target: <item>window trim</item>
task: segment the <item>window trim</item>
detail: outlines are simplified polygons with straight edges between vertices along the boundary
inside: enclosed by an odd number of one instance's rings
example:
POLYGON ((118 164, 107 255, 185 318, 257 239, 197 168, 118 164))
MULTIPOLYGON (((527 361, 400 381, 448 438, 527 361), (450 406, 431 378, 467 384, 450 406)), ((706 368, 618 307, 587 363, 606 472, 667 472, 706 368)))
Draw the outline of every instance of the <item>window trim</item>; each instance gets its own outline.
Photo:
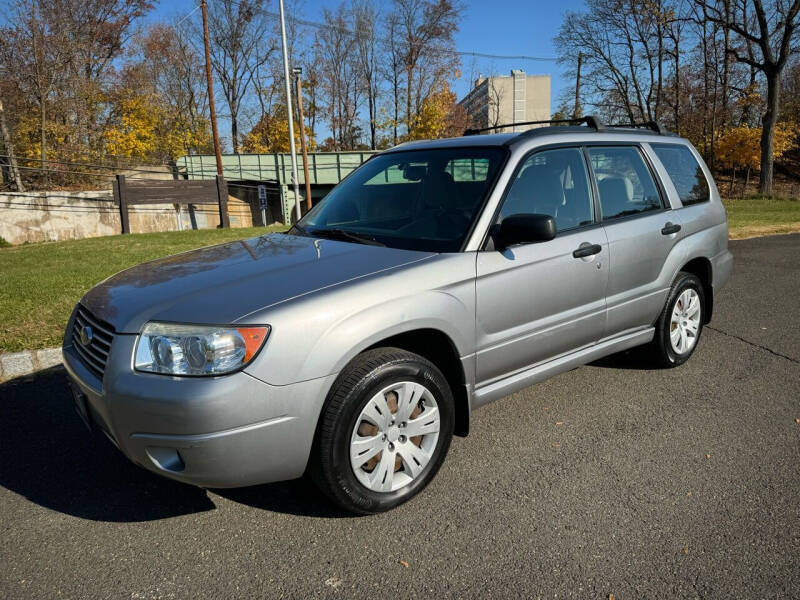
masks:
POLYGON ((650 158, 644 150, 641 143, 621 142, 604 142, 598 141, 583 144, 586 158, 597 199, 599 220, 600 224, 612 224, 642 218, 672 210, 666 191, 660 178, 655 170, 650 158), (588 149, 593 147, 628 147, 635 148, 641 157, 646 168, 649 173, 658 193, 661 208, 619 217, 612 217, 606 220, 603 219, 602 209, 596 177, 591 162, 588 149))
POLYGON ((680 203, 680 208, 689 208, 698 205, 712 202, 712 187, 706 170, 698 159, 693 148, 689 145, 684 143, 666 142, 650 142, 649 144, 655 156, 661 164, 671 183, 675 190, 677 199, 680 203), (658 147, 685 149, 689 153, 702 174, 704 180, 706 184, 707 194, 707 198, 697 202, 686 204, 683 200, 672 176, 661 158, 656 151, 658 147))
MULTIPOLYGON (((593 220, 589 224, 555 233, 558 238, 562 233, 566 235, 589 230, 602 226, 602 222, 598 220, 598 198, 593 178, 593 174, 584 149, 586 145, 584 142, 564 142, 538 146, 526 152, 517 162, 495 210, 489 225, 484 233, 483 238, 478 247, 478 251, 495 251, 488 247, 492 241, 492 234, 498 223, 499 217, 508 195, 516 180, 523 166, 531 156, 542 152, 561 149, 575 149, 581 152, 588 179, 587 181, 590 194, 592 198, 593 220)), ((538 242, 530 242, 522 245, 527 245, 538 242)))

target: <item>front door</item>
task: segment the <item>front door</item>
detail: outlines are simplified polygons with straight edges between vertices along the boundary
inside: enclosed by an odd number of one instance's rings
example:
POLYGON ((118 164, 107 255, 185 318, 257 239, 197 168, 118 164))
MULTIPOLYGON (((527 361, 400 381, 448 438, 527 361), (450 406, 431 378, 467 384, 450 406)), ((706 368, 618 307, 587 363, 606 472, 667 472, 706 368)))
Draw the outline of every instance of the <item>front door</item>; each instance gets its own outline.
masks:
POLYGON ((555 218, 558 232, 554 239, 547 242, 517 245, 500 251, 488 250, 477 253, 476 315, 477 335, 476 386, 488 384, 531 366, 595 343, 602 336, 605 322, 605 296, 608 277, 608 243, 603 228, 596 222, 585 159, 581 148, 558 148, 537 152, 524 159, 504 199, 498 221, 512 214, 529 213, 549 214, 555 218))

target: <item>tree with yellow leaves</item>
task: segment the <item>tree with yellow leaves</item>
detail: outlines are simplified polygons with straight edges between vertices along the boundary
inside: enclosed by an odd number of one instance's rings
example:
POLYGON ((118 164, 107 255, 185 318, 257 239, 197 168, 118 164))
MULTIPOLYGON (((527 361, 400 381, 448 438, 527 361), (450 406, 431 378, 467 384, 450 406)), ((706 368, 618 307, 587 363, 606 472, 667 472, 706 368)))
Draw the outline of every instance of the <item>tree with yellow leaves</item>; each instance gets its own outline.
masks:
MULTIPOLYGON (((257 124, 245 135, 241 146, 243 151, 247 153, 285 153, 290 151, 288 127, 288 118, 285 104, 276 104, 271 112, 263 115, 257 124)), ((309 150, 313 151, 316 147, 316 142, 313 136, 307 131, 307 143, 309 150)), ((300 147, 299 125, 295 119, 294 129, 296 147, 300 147)))
POLYGON ((161 105, 157 96, 150 94, 129 95, 124 92, 114 103, 114 124, 107 128, 104 134, 106 146, 110 154, 121 157, 141 159, 173 160, 189 151, 208 148, 210 144, 210 136, 207 122, 200 118, 194 127, 179 115, 171 114, 170 110, 161 105))
MULTIPOLYGON (((745 190, 749 181, 751 170, 758 170, 761 166, 761 144, 762 132, 761 128, 743 126, 729 129, 718 139, 715 150, 717 163, 720 167, 732 169, 733 173, 731 185, 731 191, 735 182, 736 170, 740 168, 745 169, 747 173, 746 177, 745 190)), ((786 123, 779 123, 776 127, 774 135, 773 160, 778 158, 794 147, 798 133, 798 129, 795 125, 786 123)))
POLYGON ((456 103, 456 95, 445 85, 441 90, 430 95, 422 102, 420 111, 416 116, 413 122, 413 126, 407 138, 408 140, 431 139, 460 136, 468 126, 468 118, 464 109, 456 103))

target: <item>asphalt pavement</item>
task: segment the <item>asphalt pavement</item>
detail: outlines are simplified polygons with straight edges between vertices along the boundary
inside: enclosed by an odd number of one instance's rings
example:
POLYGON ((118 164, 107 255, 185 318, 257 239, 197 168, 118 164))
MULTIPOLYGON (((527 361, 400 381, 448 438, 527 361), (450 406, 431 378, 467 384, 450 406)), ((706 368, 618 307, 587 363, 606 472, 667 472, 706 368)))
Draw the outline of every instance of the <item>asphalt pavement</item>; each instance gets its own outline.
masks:
POLYGON ((389 598, 421 597, 634 598, 800 598, 800 422, 800 234, 731 242, 736 261, 733 279, 717 300, 713 324, 705 329, 694 358, 677 370, 649 370, 635 350, 567 373, 476 411, 469 438, 456 438, 442 470, 425 492, 397 510, 368 518, 340 514, 307 483, 299 481, 226 491, 207 491, 165 480, 132 465, 99 435, 90 436, 74 412, 61 368, 0 384, 0 598, 195 598, 272 597, 389 598))

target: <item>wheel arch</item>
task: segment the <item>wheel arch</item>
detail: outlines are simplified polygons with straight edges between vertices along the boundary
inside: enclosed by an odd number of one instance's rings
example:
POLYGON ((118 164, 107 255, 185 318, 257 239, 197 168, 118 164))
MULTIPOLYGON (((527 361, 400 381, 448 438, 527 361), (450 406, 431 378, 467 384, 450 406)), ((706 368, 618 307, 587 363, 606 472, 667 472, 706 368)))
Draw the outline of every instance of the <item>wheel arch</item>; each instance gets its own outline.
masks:
POLYGON ((464 438, 469 433, 470 408, 469 395, 466 383, 466 374, 454 341, 444 332, 434 328, 419 328, 392 335, 382 339, 365 348, 362 352, 382 347, 396 347, 419 355, 427 359, 441 370, 447 381, 453 394, 455 409, 455 423, 454 434, 464 438))
POLYGON ((696 257, 684 264, 679 270, 690 273, 698 277, 702 283, 705 300, 705 307, 704 324, 709 323, 712 317, 714 301, 713 292, 713 274, 711 261, 705 257, 696 257))

